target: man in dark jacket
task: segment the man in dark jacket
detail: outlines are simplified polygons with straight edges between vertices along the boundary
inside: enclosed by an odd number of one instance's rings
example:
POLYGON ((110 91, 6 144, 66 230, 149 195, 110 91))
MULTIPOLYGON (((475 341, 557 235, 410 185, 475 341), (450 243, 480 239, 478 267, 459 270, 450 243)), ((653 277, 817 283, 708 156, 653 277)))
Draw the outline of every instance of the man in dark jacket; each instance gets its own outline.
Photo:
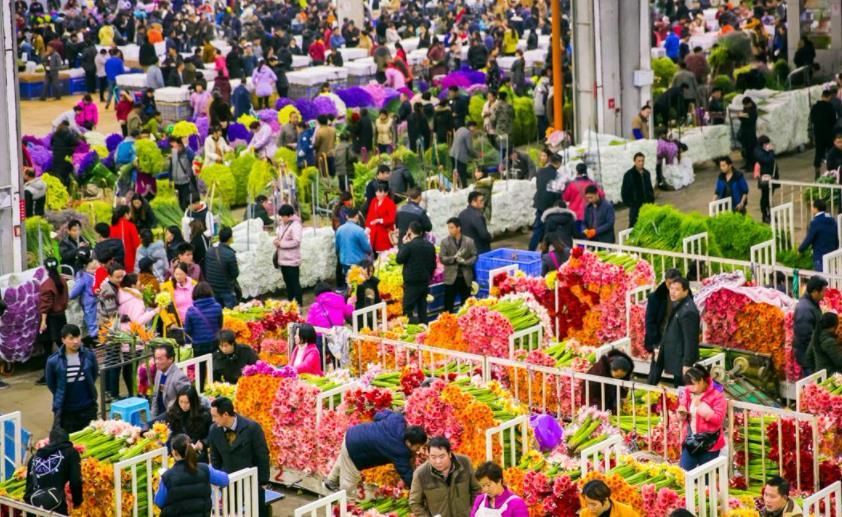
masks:
POLYGON ((555 202, 560 198, 559 192, 552 192, 548 190, 549 183, 556 179, 557 171, 561 164, 561 158, 558 154, 552 153, 550 159, 550 161, 536 173, 536 191, 533 198, 533 205, 536 215, 533 225, 533 233, 529 245, 529 250, 533 251, 537 248, 544 236, 545 227, 542 218, 544 211, 554 206, 555 202))
MULTIPOLYGON (((828 151, 826 159, 826 167, 828 171, 830 171, 842 169, 842 131, 838 131, 835 135, 832 148, 828 151)), ((842 182, 842 174, 840 174, 840 182, 842 182)))
POLYGON ((833 141, 834 127, 837 120, 837 116, 835 108, 831 102, 832 94, 829 90, 823 90, 821 97, 812 107, 810 113, 810 122, 812 126, 815 145, 814 165, 816 177, 820 175, 820 168, 822 163, 825 159, 829 150, 833 145, 833 141))
MULTIPOLYGON (((620 350, 612 349, 602 356, 596 362, 586 373, 590 375, 620 380, 629 380, 633 374, 634 364, 630 356, 620 350)), ((597 382, 588 382, 586 405, 594 405, 603 410, 616 414, 618 397, 617 388, 614 384, 605 384, 597 382)), ((626 388, 620 388, 619 400, 624 400, 626 392, 626 388)))
POLYGON ((24 495, 24 501, 28 504, 54 512, 58 515, 68 515, 68 509, 65 493, 65 485, 69 483, 70 490, 74 506, 80 506, 83 501, 83 491, 80 454, 73 446, 69 439, 67 431, 58 426, 54 426, 49 435, 49 443, 37 450, 28 462, 26 484, 24 495))
POLYGON ((448 96, 448 102, 453 118, 453 127, 457 129, 465 125, 468 114, 469 105, 468 98, 465 96, 460 94, 458 86, 454 86, 449 87, 448 96))
POLYGON ((56 420, 66 432, 71 433, 81 430, 97 417, 97 395, 96 384, 99 374, 99 370, 96 355, 89 349, 82 345, 80 328, 72 323, 62 326, 61 333, 62 347, 48 358, 45 373, 46 384, 53 395, 52 408, 56 420))
POLYGON ((402 243, 411 222, 415 221, 419 222, 423 231, 428 232, 432 231, 432 224, 424 208, 420 206, 422 199, 422 193, 420 189, 416 187, 412 187, 407 192, 408 201, 398 209, 396 216, 396 224, 399 231, 399 242, 402 243))
POLYGON ((487 228, 485 219, 483 212, 485 201, 483 193, 472 191, 468 197, 468 207, 462 210, 458 216, 461 224, 463 234, 471 238, 476 246, 477 253, 480 254, 490 251, 492 238, 487 228))
POLYGON ((359 155, 364 147, 370 153, 373 147, 373 140, 374 132, 373 123, 368 113, 368 109, 362 108, 360 111, 360 118, 356 123, 350 125, 350 130, 352 138, 352 147, 354 152, 359 155))
POLYGON ((255 422, 235 413, 232 401, 225 397, 218 397, 211 404, 211 415, 214 423, 209 430, 208 445, 210 449, 211 466, 230 474, 245 468, 258 467, 258 481, 259 517, 268 517, 269 511, 265 504, 265 491, 263 487, 269 482, 270 475, 269 466, 269 453, 263 429, 255 422))
POLYGON ((838 325, 838 316, 832 312, 826 312, 822 316, 807 352, 808 361, 812 366, 812 370, 816 372, 825 370, 829 376, 842 372, 842 347, 836 334, 836 330, 838 325))
POLYGON ((509 167, 510 177, 513 178, 523 180, 530 180, 537 175, 535 164, 526 152, 515 149, 512 149, 509 162, 509 167))
POLYGON ((644 167, 645 161, 645 155, 639 152, 634 155, 634 166, 624 174, 621 192, 621 197, 624 204, 629 207, 629 227, 632 228, 637 221, 640 209, 643 204, 652 203, 655 201, 650 172, 644 167))
POLYGON ((411 323, 427 323, 427 302, 426 298, 429 293, 429 285, 436 267, 436 253, 434 245, 424 238, 424 231, 419 221, 412 221, 409 225, 396 258, 397 263, 403 265, 402 274, 404 285, 403 314, 408 316, 411 323), (414 314, 417 309, 417 318, 414 314))
POLYGON ((232 308, 238 303, 237 296, 237 279, 239 275, 236 253, 230 246, 232 239, 232 231, 230 227, 224 225, 219 231, 219 244, 209 249, 205 258, 203 271, 206 280, 213 289, 215 299, 225 308, 232 308))
POLYGON ((70 174, 72 173, 72 165, 67 160, 68 157, 72 156, 73 152, 80 140, 78 134, 70 128, 70 124, 68 120, 63 120, 59 125, 52 137, 51 141, 53 153, 53 160, 54 172, 66 187, 69 185, 70 174))
POLYGON ((235 343, 235 333, 228 329, 224 329, 219 332, 218 345, 218 349, 213 355, 213 361, 214 379, 232 384, 236 384, 241 375, 244 367, 256 363, 258 359, 257 355, 252 347, 235 343))
POLYGON ((657 364, 658 349, 663 339, 663 334, 671 312, 671 305, 669 292, 671 283, 682 276, 677 269, 671 268, 665 271, 665 279, 647 298, 645 314, 645 325, 644 348, 652 355, 648 379, 649 384, 656 385, 660 382, 663 368, 657 364))
POLYGON ((814 271, 823 272, 823 256, 828 253, 835 251, 839 248, 838 232, 836 220, 831 216, 826 213, 826 201, 822 199, 814 199, 812 208, 813 218, 809 224, 808 233, 798 249, 799 253, 803 253, 808 247, 812 247, 813 251, 812 259, 814 271))
POLYGON ((614 229, 615 215, 613 205, 608 201, 601 198, 597 185, 588 185, 585 190, 585 196, 587 204, 585 211, 584 225, 585 225, 584 235, 587 239, 599 242, 614 243, 614 229))
POLYGON ((325 487, 332 491, 345 490, 350 500, 356 500, 357 487, 362 478, 360 471, 392 463, 407 487, 411 485, 413 473, 413 456, 427 443, 427 436, 421 426, 408 426, 403 415, 386 409, 375 414, 373 422, 360 424, 350 427, 346 432, 340 454, 324 483, 325 487))
POLYGON ((819 276, 814 276, 807 280, 806 291, 797 302, 794 314, 793 339, 793 347, 796 360, 802 370, 802 378, 812 374, 812 365, 808 359, 807 351, 822 314, 819 304, 823 298, 825 289, 828 284, 826 280, 819 276))
POLYGON ((467 58, 469 65, 475 70, 480 70, 486 67, 488 58, 488 51, 484 45, 478 33, 476 35, 472 41, 468 51, 467 58))
POLYGON ((699 352, 700 315, 690 291, 689 281, 684 277, 674 280, 669 287, 672 310, 666 326, 657 360, 659 367, 673 376, 673 382, 676 387, 683 386, 683 373, 698 361, 699 352))

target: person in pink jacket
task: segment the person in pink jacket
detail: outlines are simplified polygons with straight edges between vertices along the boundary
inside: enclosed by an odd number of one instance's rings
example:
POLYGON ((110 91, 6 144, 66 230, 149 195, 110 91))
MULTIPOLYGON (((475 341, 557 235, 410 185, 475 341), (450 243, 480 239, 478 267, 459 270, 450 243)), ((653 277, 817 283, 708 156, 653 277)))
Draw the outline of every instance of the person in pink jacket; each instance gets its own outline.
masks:
POLYGON ((318 348, 316 344, 317 337, 314 327, 308 324, 303 324, 299 326, 294 338, 296 345, 293 351, 290 362, 290 366, 299 374, 310 374, 318 376, 323 376, 321 356, 318 348))
POLYGON ((126 331, 129 330, 131 321, 144 327, 160 312, 160 308, 147 309, 144 302, 143 295, 139 287, 139 276, 135 273, 129 273, 124 278, 118 293, 118 301, 119 305, 118 312, 121 318, 121 328, 126 331))
POLYGON ((583 163, 579 163, 576 167, 577 177, 569 182, 565 188, 562 198, 567 203, 567 207, 576 214, 577 221, 583 221, 586 207, 588 203, 585 197, 585 191, 588 186, 592 185, 596 185, 599 190, 600 199, 605 197, 604 192, 595 182, 588 178, 587 171, 587 166, 583 163))
POLYGON ((277 266, 281 271, 288 299, 297 301, 299 307, 303 307, 303 293, 300 283, 301 248, 303 229, 299 218, 295 213, 294 208, 288 204, 283 204, 278 211, 281 222, 276 231, 276 236, 274 243, 277 249, 277 266))
POLYGON ((275 90, 277 77, 273 70, 268 66, 264 60, 261 60, 258 66, 254 71, 252 75, 252 84, 254 88, 254 92, 258 99, 257 104, 257 109, 269 108, 269 99, 275 90))
POLYGON ((76 114, 75 120, 78 126, 83 127, 88 130, 94 130, 98 124, 98 107, 93 101, 91 95, 86 94, 77 106, 81 109, 76 114))
POLYGON ((472 517, 498 516, 503 517, 529 517, 528 509, 523 499, 511 491, 504 483, 502 467, 490 461, 480 465, 475 472, 475 476, 483 493, 476 496, 470 515, 472 517))
POLYGON ((727 414, 727 401, 721 387, 712 381, 709 370, 705 366, 697 364, 686 369, 683 378, 685 386, 679 393, 679 402, 678 415, 685 421, 682 427, 682 449, 680 461, 680 465, 684 470, 689 471, 718 457, 725 446, 725 438, 722 431, 722 426, 727 414), (707 450, 700 450, 694 454, 688 448, 687 438, 692 437, 691 442, 697 442, 702 437, 701 433, 715 433, 709 436, 715 439, 707 450))
POLYGON ((336 326, 343 326, 351 317, 354 309, 352 305, 346 302, 343 296, 333 291, 330 285, 324 282, 319 282, 314 289, 315 298, 308 311, 306 322, 314 327, 329 328, 336 326))

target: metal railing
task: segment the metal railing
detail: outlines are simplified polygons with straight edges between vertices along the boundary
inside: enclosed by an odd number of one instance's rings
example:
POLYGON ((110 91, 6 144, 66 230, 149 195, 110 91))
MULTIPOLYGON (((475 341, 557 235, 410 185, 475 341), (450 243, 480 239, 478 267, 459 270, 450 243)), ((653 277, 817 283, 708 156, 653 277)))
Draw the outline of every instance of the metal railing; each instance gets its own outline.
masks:
MULTIPOLYGON (((751 417, 760 418, 760 440, 759 457, 762 461, 761 466, 761 477, 764 481, 771 474, 782 474, 784 467, 783 460, 779 457, 777 464, 777 472, 767 472, 765 460, 773 445, 767 442, 767 429, 776 424, 778 428, 776 448, 780 455, 784 453, 783 421, 791 419, 795 428, 794 439, 795 451, 807 450, 818 451, 820 443, 817 417, 809 414, 739 401, 730 400, 728 406, 726 443, 729 443, 729 459, 733 466, 737 452, 743 452, 746 469, 752 459, 758 457, 750 447, 748 438, 751 417), (809 443, 802 443, 800 428, 805 421, 810 427, 809 443), (742 436, 742 444, 738 444, 735 439, 742 436)), ((795 454, 796 481, 794 485, 795 489, 800 492, 815 491, 819 489, 819 463, 817 454, 812 454, 813 486, 803 486, 801 475, 802 461, 801 454, 795 454)), ((752 480, 750 476, 745 475, 747 488, 751 488, 752 480)))
POLYGON ((835 214, 840 210, 839 201, 842 197, 842 185, 810 182, 803 182, 775 179, 769 181, 772 193, 772 201, 778 200, 779 206, 790 202, 798 213, 798 228, 804 230, 812 218, 811 209, 815 199, 822 199, 827 200, 828 214, 835 214))
POLYGON ((721 456, 714 460, 699 466, 691 471, 685 473, 685 508, 698 517, 713 517, 726 514, 728 510, 728 489, 729 485, 728 458, 721 456))
POLYGON ((202 393, 202 388, 213 382, 213 353, 208 353, 201 356, 189 358, 176 364, 186 375, 189 367, 194 367, 194 376, 193 383, 198 393, 202 393))
POLYGON ((732 201, 730 197, 729 197, 709 202, 709 216, 714 217, 720 214, 732 211, 732 201))
POLYGON ((838 249, 834 251, 826 254, 822 257, 822 265, 823 275, 826 275, 830 287, 838 289, 842 288, 842 249, 838 249))
POLYGON ((341 404, 344 399, 345 392, 352 387, 355 383, 349 382, 336 387, 319 393, 316 398, 315 408, 316 418, 316 426, 319 425, 324 411, 333 411, 341 404))
POLYGON ((128 473, 129 477, 132 508, 130 513, 134 517, 138 517, 141 498, 146 501, 146 517, 153 517, 154 502, 153 477, 156 471, 167 465, 168 452, 166 447, 162 447, 135 457, 117 462, 113 466, 114 478, 113 482, 115 511, 117 517, 123 517, 123 472, 128 473), (138 473, 139 466, 143 469, 145 481, 145 493, 138 494, 140 477, 138 473))
POLYGON ((609 471, 612 467, 623 454, 624 445, 622 436, 614 435, 599 443, 595 444, 580 451, 580 467, 583 478, 590 471, 605 472, 609 471))
POLYGON ((801 399, 802 391, 809 385, 823 383, 827 378, 827 371, 823 369, 796 381, 795 386, 796 410, 797 412, 801 412, 801 399))
POLYGON ((345 489, 302 506, 294 510, 294 517, 346 517, 348 515, 348 502, 345 489))
POLYGON ((837 481, 832 484, 813 494, 803 499, 802 506, 803 514, 807 516, 822 517, 838 517, 842 511, 842 481, 837 481))
POLYGON ((381 302, 364 308, 356 310, 352 313, 352 328, 354 333, 358 333, 363 328, 368 328, 376 331, 378 327, 385 332, 388 328, 387 306, 386 302, 381 302))
POLYGON ((794 210, 792 201, 781 205, 772 207, 770 211, 771 219, 771 225, 773 233, 773 238, 776 242, 776 247, 777 251, 785 251, 795 248, 794 210))
MULTIPOLYGON (((685 257, 693 256, 702 256, 709 257, 709 237, 708 232, 702 232, 687 237, 682 240, 682 249, 685 257)), ((702 268, 703 264, 698 261, 691 261, 687 258, 685 258, 683 270, 688 277, 691 271, 691 267, 695 267, 695 278, 700 281, 704 272, 702 268)))
POLYGON ((428 368, 431 376, 445 378, 451 373, 463 371, 484 372, 486 356, 396 340, 372 335, 354 334, 349 338, 357 352, 351 354, 351 359, 358 372, 364 372, 371 364, 376 364, 386 370, 399 370, 408 364, 415 364, 422 369, 428 368), (374 357, 364 357, 363 347, 367 344, 378 347, 374 357))
POLYGON ((497 426, 486 429, 485 433, 486 439, 486 461, 493 461, 498 460, 499 465, 504 469, 516 466, 520 458, 524 456, 529 449, 528 436, 529 416, 522 415, 502 423, 497 426), (494 450, 495 440, 500 444, 499 456, 495 457, 494 450), (510 448, 506 451, 506 442, 510 448), (506 452, 509 453, 507 458, 506 452))
POLYGON ((20 411, 15 411, 0 416, 0 481, 6 480, 13 475, 15 469, 23 464, 24 460, 24 452, 22 420, 22 415, 20 411), (7 442, 11 442, 13 448, 12 452, 7 450, 7 442), (11 436, 7 436, 7 428, 11 424, 11 436), (7 471, 7 462, 11 464, 12 469, 11 472, 7 471))
POLYGON ((775 285, 775 268, 777 257, 777 250, 775 238, 751 246, 750 251, 750 261, 754 266, 752 277, 756 279, 759 285, 775 285))
POLYGON ((517 331, 509 335, 509 358, 514 358, 517 351, 524 351, 529 352, 543 348, 543 326, 539 323, 531 327, 517 331))
POLYGON ((237 471, 228 475, 229 483, 226 487, 212 486, 212 499, 213 503, 211 517, 249 517, 259 514, 259 497, 258 493, 259 487, 257 466, 237 471))

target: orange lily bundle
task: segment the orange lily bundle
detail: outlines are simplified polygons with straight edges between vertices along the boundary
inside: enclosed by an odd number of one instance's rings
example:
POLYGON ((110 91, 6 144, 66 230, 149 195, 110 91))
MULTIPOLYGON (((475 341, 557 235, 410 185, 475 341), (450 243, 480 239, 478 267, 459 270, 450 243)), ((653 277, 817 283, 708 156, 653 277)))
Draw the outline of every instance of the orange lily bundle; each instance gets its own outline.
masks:
POLYGON ((235 333, 235 339, 237 343, 246 344, 253 346, 251 342, 252 334, 250 329, 246 322, 229 314, 225 314, 223 320, 223 324, 222 328, 230 330, 235 333))
POLYGON ((771 354, 777 372, 784 372, 786 367, 784 312, 771 304, 752 302, 746 305, 736 314, 737 330, 733 337, 735 346, 752 351, 771 354))

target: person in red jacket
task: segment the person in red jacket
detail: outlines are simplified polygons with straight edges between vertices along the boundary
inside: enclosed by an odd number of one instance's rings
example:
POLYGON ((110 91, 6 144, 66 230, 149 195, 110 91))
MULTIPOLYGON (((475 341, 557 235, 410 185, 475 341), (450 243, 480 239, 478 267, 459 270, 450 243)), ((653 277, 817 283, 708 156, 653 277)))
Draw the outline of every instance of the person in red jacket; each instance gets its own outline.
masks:
POLYGON ((112 224, 110 228, 110 237, 122 241, 124 249, 124 266, 127 271, 134 271, 136 253, 141 241, 136 226, 130 219, 130 210, 128 206, 124 205, 120 205, 115 210, 112 216, 112 224))
POLYGON ((308 51, 309 55, 313 62, 313 66, 319 66, 324 64, 326 52, 326 48, 321 36, 321 34, 310 46, 308 51))
POLYGON ((123 136, 128 136, 127 125, 127 119, 134 105, 134 103, 129 92, 121 90, 119 102, 115 106, 116 116, 117 120, 120 125, 123 136))
POLYGON ((388 250, 393 247, 390 237, 390 233, 395 229, 396 211, 396 205, 389 195, 389 187, 388 183, 382 182, 377 185, 375 198, 370 202, 366 220, 366 227, 370 232, 369 237, 373 252, 378 253, 388 250))
POLYGON ((697 364, 685 369, 683 376, 685 385, 679 393, 679 401, 678 416, 683 420, 681 433, 682 447, 680 462, 682 469, 688 471, 717 458, 726 444, 722 429, 727 413, 728 404, 721 386, 713 382, 709 370, 703 365, 697 364), (708 446, 702 447, 697 451, 689 450, 688 445, 704 436, 708 436, 711 440, 708 446), (693 436, 696 440, 687 441, 688 436, 693 436))

